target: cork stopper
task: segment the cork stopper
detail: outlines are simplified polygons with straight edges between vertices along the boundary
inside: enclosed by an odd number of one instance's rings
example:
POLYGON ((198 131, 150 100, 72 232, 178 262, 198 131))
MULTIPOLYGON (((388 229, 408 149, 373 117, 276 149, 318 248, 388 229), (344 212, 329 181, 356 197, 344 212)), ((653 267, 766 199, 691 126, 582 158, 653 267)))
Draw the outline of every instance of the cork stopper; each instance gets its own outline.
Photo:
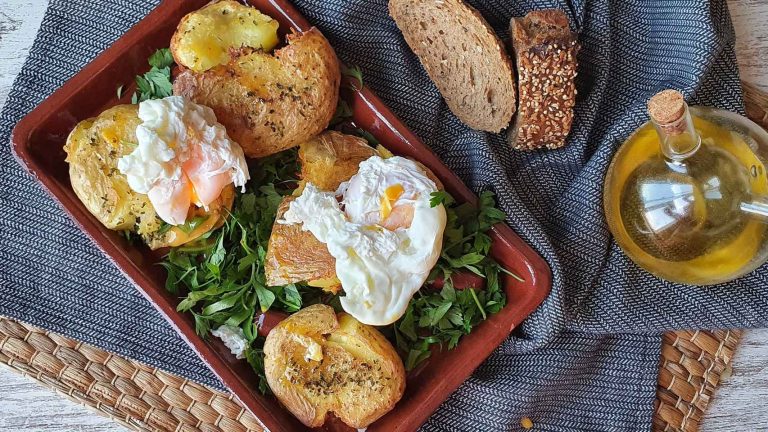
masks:
POLYGON ((683 121, 687 107, 683 96, 678 90, 667 89, 656 94, 650 98, 647 104, 648 113, 654 122, 669 135, 677 135, 683 133, 687 127, 687 123, 683 121))

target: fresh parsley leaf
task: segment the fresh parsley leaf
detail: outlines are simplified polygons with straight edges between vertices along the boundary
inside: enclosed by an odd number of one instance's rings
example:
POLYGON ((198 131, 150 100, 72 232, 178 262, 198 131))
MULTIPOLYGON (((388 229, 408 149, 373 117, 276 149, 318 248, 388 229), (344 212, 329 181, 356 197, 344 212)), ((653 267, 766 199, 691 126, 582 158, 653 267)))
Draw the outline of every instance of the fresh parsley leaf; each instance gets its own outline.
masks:
MULTIPOLYGON (((207 215, 199 215, 201 216, 196 216, 187 221, 183 224, 176 226, 183 232, 188 234, 195 230, 201 224, 208 220, 209 216, 207 215)), ((166 226, 171 226, 167 223, 161 227, 161 231, 166 226)))
POLYGON ((286 312, 295 312, 301 309, 302 301, 301 295, 298 290, 295 284, 290 284, 284 287, 284 292, 283 301, 286 307, 286 312))
POLYGON ((216 265, 218 265, 222 263, 226 257, 226 250, 223 243, 224 237, 222 234, 219 238, 215 251, 210 255, 209 259, 209 263, 216 265))
POLYGON ((363 129, 359 128, 358 128, 353 131, 355 135, 359 136, 367 140, 369 144, 370 145, 374 147, 380 145, 380 142, 369 132, 363 129))
POLYGON ((454 258, 446 257, 446 261, 455 269, 461 268, 465 268, 472 265, 480 263, 480 262, 487 257, 483 254, 476 252, 470 252, 458 258, 454 258))
POLYGON ((418 347, 410 350, 407 357, 405 361, 405 365, 407 372, 413 369, 419 364, 431 356, 431 352, 429 349, 429 345, 423 343, 418 347))
POLYGON ((244 353, 247 361, 257 374, 259 378, 258 386, 259 390, 262 394, 268 394, 270 390, 265 376, 264 365, 264 357, 263 350, 258 348, 248 347, 244 353))
POLYGON ((275 294, 271 291, 260 285, 256 285, 255 288, 261 310, 263 313, 270 309, 276 298, 275 294))
POLYGON ((136 240, 136 238, 133 231, 129 230, 122 230, 124 231, 120 231, 120 233, 125 239, 128 243, 129 244, 134 244, 136 240))
POLYGON ((163 48, 155 51, 148 59, 148 62, 152 67, 160 69, 170 67, 174 62, 171 51, 167 48, 163 48))
POLYGON ((207 338, 207 336, 210 331, 210 325, 207 318, 193 312, 193 315, 195 323, 195 329, 197 334, 204 338, 207 338))
POLYGON ((162 220, 160 222, 160 227, 157 232, 159 234, 164 234, 170 230, 172 227, 173 229, 173 225, 169 224, 166 222, 162 220))
POLYGON ((481 230, 486 230, 496 223, 503 222, 506 218, 506 214, 495 207, 495 201, 493 192, 489 191, 483 191, 479 197, 479 212, 478 219, 481 230))
POLYGON ((171 73, 169 68, 167 67, 159 69, 153 67, 150 71, 145 74, 144 78, 150 82, 154 95, 155 95, 161 98, 172 95, 172 84, 170 79, 171 73))
POLYGON ((142 75, 137 75, 135 79, 137 88, 130 101, 134 104, 148 100, 163 98, 172 95, 172 90, 171 71, 174 61, 169 49, 165 48, 156 51, 149 57, 148 62, 151 67, 149 71, 142 75))
POLYGON ((454 199, 448 192, 444 191, 435 191, 430 196, 430 206, 435 207, 441 204, 448 206, 455 203, 454 199))
POLYGON ((348 67, 342 64, 342 75, 356 79, 357 83, 350 84, 350 87, 354 90, 361 90, 363 87, 363 81, 362 72, 359 66, 355 65, 348 67))

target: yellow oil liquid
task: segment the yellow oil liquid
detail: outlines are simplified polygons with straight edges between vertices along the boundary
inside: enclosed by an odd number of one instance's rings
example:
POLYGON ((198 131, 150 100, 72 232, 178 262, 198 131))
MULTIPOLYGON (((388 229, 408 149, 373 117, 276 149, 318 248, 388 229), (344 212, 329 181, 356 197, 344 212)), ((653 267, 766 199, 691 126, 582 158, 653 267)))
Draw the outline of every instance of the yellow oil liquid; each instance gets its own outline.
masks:
POLYGON ((694 116, 693 121, 701 139, 701 146, 694 154, 679 162, 670 161, 662 154, 658 136, 652 124, 646 124, 636 131, 618 151, 609 169, 604 190, 604 202, 607 221, 618 244, 639 265, 654 274, 668 280, 694 285, 711 284, 729 280, 756 266, 755 257, 762 252, 766 243, 766 219, 740 210, 740 205, 755 197, 768 195, 768 184, 763 164, 739 134, 712 122, 694 116))

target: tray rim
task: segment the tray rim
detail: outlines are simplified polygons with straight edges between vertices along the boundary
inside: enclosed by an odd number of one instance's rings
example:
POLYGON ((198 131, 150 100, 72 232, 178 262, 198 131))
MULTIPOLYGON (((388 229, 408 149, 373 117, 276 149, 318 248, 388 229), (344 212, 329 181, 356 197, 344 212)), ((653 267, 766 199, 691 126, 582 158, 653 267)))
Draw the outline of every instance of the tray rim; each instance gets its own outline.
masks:
MULTIPOLYGON (((127 252, 102 236, 97 236, 101 227, 79 201, 74 202, 65 188, 48 175, 32 153, 32 134, 37 130, 35 118, 49 118, 66 105, 68 100, 112 63, 121 52, 149 34, 165 17, 182 8, 189 8, 183 0, 165 0, 130 29, 21 119, 11 133, 11 149, 15 159, 46 191, 70 217, 92 242, 163 316, 179 335, 247 408, 270 430, 283 430, 286 420, 285 416, 273 412, 257 398, 242 399, 241 395, 248 395, 252 392, 245 386, 235 373, 188 324, 175 309, 175 305, 169 305, 158 291, 144 287, 156 285, 145 273, 128 258, 127 252)), ((526 301, 516 303, 518 308, 524 312, 521 321, 528 317, 547 297, 551 289, 551 272, 547 263, 508 226, 504 222, 493 228, 497 239, 522 256, 527 267, 535 282, 533 295, 526 297, 526 301)), ((423 148, 434 154, 371 90, 366 87, 359 94, 362 100, 393 132, 410 145, 423 148)), ((420 421, 410 421, 398 426, 398 430, 416 429, 468 376, 459 380, 446 377, 446 396, 426 407, 428 411, 420 421)), ((312 27, 286 0, 265 0, 289 19, 292 26, 299 29, 312 27)), ((461 199, 471 202, 477 198, 462 181, 461 199)), ((288 413, 287 423, 297 423, 288 413)), ((520 323, 516 323, 509 329, 510 333, 520 323)), ((446 166, 438 159, 440 165, 447 171, 446 166)), ((509 300, 505 308, 511 306, 509 300)), ((454 173, 449 171, 451 175, 458 178, 454 173)))

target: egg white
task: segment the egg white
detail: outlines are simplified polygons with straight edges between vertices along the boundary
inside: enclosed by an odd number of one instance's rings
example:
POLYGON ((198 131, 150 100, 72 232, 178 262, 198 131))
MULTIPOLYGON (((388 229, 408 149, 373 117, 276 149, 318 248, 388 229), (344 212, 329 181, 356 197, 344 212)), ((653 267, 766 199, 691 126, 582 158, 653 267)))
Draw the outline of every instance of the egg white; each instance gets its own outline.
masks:
POLYGON ((249 178, 248 170, 243 151, 239 145, 231 140, 211 109, 179 96, 172 96, 161 99, 144 101, 139 104, 138 115, 142 122, 136 129, 137 145, 136 150, 118 160, 118 170, 127 177, 129 186, 136 192, 146 194, 160 218, 172 225, 184 224, 190 204, 205 207, 218 197, 223 187, 231 183, 243 187, 249 178))

